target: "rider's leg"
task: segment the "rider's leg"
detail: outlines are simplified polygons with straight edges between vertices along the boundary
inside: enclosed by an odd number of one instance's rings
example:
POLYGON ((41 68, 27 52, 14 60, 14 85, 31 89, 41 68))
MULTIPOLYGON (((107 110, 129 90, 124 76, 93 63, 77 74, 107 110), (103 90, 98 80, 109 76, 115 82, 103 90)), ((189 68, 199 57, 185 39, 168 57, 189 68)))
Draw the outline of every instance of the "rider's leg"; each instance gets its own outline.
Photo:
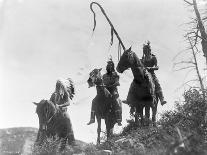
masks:
POLYGON ((89 124, 95 123, 95 103, 93 99, 92 104, 91 111, 90 120, 87 124, 87 125, 91 125, 89 124))
POLYGON ((76 145, 74 134, 72 124, 69 116, 66 110, 64 113, 64 114, 67 124, 67 140, 69 145, 76 145))
POLYGON ((155 88, 156 94, 157 94, 159 99, 161 103, 161 105, 163 105, 167 103, 164 98, 163 92, 160 84, 158 79, 155 74, 152 74, 153 79, 155 84, 155 88))

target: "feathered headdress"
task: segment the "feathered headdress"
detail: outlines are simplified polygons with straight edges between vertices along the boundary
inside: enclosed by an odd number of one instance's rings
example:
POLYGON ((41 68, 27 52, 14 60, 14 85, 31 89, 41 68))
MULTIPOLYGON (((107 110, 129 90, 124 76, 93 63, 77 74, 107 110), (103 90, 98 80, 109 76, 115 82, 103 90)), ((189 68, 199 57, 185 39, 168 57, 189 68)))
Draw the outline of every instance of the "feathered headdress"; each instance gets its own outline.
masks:
POLYGON ((75 94, 75 90, 73 81, 69 78, 65 79, 58 79, 56 83, 56 92, 60 94, 60 96, 64 97, 69 98, 72 100, 72 98, 73 98, 75 94))
POLYGON ((151 51, 150 41, 147 41, 147 43, 143 44, 143 49, 149 49, 151 51))

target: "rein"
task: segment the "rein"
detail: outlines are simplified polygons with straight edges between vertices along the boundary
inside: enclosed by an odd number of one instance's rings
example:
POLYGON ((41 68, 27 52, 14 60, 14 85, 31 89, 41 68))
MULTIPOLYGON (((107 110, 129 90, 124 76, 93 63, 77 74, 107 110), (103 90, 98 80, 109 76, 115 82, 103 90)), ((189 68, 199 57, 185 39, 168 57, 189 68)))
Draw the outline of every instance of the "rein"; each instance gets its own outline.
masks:
POLYGON ((48 120, 46 124, 50 123, 50 122, 54 117, 57 113, 56 111, 48 120))

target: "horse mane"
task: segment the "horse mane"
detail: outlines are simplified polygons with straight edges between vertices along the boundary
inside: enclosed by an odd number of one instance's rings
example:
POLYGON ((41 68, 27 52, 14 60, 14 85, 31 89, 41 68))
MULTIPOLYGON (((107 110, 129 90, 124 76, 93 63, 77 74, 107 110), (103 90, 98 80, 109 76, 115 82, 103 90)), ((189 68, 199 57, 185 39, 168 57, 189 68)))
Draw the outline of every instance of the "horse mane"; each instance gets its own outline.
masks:
MULTIPOLYGON (((38 103, 36 111, 38 111, 44 114, 46 112, 42 111, 45 107, 49 105, 51 107, 56 109, 55 105, 52 101, 44 99, 43 99, 38 103)), ((50 112, 51 112, 51 111, 50 110, 50 112)))
POLYGON ((134 51, 130 51, 132 52, 132 58, 133 56, 135 63, 138 65, 136 66, 144 67, 144 65, 143 64, 134 51))

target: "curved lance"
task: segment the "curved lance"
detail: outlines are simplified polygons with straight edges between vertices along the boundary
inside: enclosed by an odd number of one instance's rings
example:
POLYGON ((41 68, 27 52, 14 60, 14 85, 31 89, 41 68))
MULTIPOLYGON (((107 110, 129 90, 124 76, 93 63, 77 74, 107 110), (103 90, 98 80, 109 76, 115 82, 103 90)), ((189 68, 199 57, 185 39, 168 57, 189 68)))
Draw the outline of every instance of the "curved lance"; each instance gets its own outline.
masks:
POLYGON ((93 32, 94 32, 96 25, 96 15, 92 7, 94 3, 94 5, 96 4, 101 10, 101 11, 107 20, 111 27, 111 46, 113 43, 113 34, 115 34, 119 42, 118 51, 118 59, 121 55, 121 46, 125 52, 126 49, 122 41, 114 27, 112 23, 106 14, 104 9, 103 8, 99 3, 95 2, 91 2, 90 7, 90 8, 94 15, 94 23, 93 32))

